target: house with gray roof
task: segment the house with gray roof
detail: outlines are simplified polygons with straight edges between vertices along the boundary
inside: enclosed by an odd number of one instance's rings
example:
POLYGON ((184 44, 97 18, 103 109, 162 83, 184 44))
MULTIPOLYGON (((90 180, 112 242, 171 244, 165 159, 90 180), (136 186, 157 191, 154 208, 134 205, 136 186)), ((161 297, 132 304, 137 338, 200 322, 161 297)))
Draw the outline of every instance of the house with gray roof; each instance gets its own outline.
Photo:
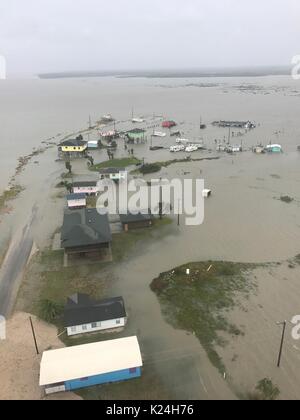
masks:
POLYGON ((127 317, 124 301, 122 297, 111 298, 97 301, 84 294, 77 293, 68 298, 64 311, 64 327, 66 328, 68 336, 72 336, 74 335, 122 328, 126 325, 127 317))
POLYGON ((111 248, 112 236, 108 216, 99 214, 97 209, 87 209, 71 210, 65 210, 61 236, 61 246, 65 251, 65 256, 69 257, 73 255, 82 257, 86 256, 105 257, 111 256, 111 248))

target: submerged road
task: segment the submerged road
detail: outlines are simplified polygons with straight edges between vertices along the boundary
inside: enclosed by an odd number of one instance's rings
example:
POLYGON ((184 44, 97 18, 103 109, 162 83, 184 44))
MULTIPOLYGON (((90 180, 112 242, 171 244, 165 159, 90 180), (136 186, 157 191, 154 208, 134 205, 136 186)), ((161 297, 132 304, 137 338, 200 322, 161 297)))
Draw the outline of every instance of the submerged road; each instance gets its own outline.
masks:
POLYGON ((23 273, 31 253, 33 245, 32 227, 38 210, 36 205, 32 208, 32 213, 28 222, 14 237, 11 242, 0 271, 0 314, 7 317, 12 309, 15 296, 22 278, 23 273))

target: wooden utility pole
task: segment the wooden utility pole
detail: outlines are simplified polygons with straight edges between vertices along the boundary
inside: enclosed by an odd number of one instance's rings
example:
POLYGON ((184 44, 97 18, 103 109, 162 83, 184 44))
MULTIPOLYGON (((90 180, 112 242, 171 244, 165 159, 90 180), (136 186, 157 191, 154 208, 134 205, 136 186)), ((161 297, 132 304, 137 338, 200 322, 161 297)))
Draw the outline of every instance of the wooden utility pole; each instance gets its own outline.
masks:
POLYGON ((280 367, 281 363, 282 354, 284 342, 285 334, 286 329, 287 321, 283 321, 285 322, 280 322, 276 324, 278 325, 282 325, 283 327, 281 342, 280 347, 278 360, 277 365, 278 369, 280 367))
POLYGON ((162 187, 161 183, 162 179, 160 177, 160 190, 159 205, 159 212, 160 220, 162 220, 162 209, 163 205, 162 198, 163 200, 162 194, 163 196, 162 191, 162 187))
POLYGON ((39 355, 39 351, 36 338, 35 331, 33 325, 32 319, 33 318, 29 317, 32 333, 34 341, 36 351, 37 355, 39 355))

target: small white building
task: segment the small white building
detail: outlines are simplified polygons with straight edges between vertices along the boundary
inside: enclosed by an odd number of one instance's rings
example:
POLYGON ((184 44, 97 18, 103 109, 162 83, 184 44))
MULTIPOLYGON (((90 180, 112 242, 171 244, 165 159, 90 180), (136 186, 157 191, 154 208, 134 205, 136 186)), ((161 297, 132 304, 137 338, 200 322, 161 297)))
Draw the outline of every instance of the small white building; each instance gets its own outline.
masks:
POLYGON ((79 194, 71 194, 67 195, 67 204, 69 209, 77 209, 86 208, 87 203, 86 202, 86 195, 82 193, 77 193, 79 194))
POLYGON ((97 181, 82 181, 80 182, 74 182, 73 185, 73 193, 76 194, 83 194, 81 193, 88 195, 98 195, 99 191, 97 181))
POLYGON ((105 179, 109 179, 115 181, 119 181, 126 180, 127 176, 127 172, 125 168, 105 168, 99 171, 100 178, 101 180, 105 179))
POLYGON ((211 196, 212 192, 212 191, 208 189, 204 189, 202 193, 203 198, 209 198, 211 196))
POLYGON ((67 331, 67 336, 72 336, 80 334, 97 332, 107 330, 122 328, 126 325, 127 317, 124 301, 122 297, 113 298, 100 301, 95 301, 86 295, 78 293, 68 298, 64 313, 64 325, 67 331))

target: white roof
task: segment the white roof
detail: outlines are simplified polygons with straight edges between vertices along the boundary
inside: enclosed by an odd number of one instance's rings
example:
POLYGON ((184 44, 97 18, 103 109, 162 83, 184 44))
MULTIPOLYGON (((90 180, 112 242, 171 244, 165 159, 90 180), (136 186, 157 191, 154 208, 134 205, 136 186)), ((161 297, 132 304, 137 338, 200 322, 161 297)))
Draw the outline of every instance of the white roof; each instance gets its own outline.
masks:
POLYGON ((72 380, 133 368, 140 367, 143 365, 140 349, 137 337, 128 337, 119 339, 100 342, 48 351, 44 352, 42 357, 40 369, 40 386, 50 385, 67 381, 72 380))

